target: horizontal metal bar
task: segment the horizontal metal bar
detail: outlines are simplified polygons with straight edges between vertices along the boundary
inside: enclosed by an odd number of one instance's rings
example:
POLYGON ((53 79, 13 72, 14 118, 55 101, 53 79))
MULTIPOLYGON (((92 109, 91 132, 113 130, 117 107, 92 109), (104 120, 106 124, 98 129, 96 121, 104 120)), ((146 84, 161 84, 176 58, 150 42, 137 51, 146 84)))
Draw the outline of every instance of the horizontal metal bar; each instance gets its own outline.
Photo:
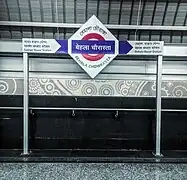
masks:
MULTIPOLYGON (((45 107, 31 107, 28 109, 35 110, 72 110, 87 111, 147 111, 145 112, 150 111, 148 112, 156 111, 156 109, 140 109, 124 108, 61 108, 45 107)), ((184 109, 163 109, 160 111, 165 112, 187 112, 187 108, 186 110, 184 109)))
POLYGON ((87 111, 154 111, 154 109, 132 109, 128 108, 130 109, 126 108, 59 108, 53 107, 55 108, 51 107, 31 107, 28 109, 35 110, 72 110, 87 111))
MULTIPOLYGON (((148 112, 157 111, 154 109, 140 109, 124 108, 62 108, 58 107, 60 108, 52 107, 29 107, 30 110, 57 110, 55 111, 64 110, 68 110, 72 111, 70 110, 85 111, 150 111, 148 112)), ((187 109, 163 109, 160 111, 165 112, 187 112, 187 109)), ((23 110, 23 107, 0 107, 0 110, 23 110)))
MULTIPOLYGON (((54 151, 58 151, 56 152, 61 151, 59 152, 66 151, 99 151, 104 152, 102 151, 115 152, 124 152, 128 151, 129 153, 129 149, 107 149, 109 148, 104 149, 100 149, 94 148, 95 149, 89 148, 90 149, 84 148, 79 149, 81 148, 72 148, 74 149, 69 148, 69 149, 64 148, 62 149, 46 149, 44 150, 54 151)), ((109 141, 110 140, 115 140, 126 139, 124 138, 108 138, 109 141)), ((130 151, 132 152, 133 151, 138 152, 143 150, 135 149, 131 149, 130 151)), ((93 138, 91 139, 98 140, 96 139, 106 140, 107 138, 93 138)), ((69 138, 67 139, 71 139, 73 140, 78 138, 69 138)), ((36 139, 38 138, 36 137, 35 137, 36 139)), ((59 137, 58 139, 60 139, 59 137)))
POLYGON ((0 110, 23 110, 23 107, 0 107, 0 110))
POLYGON ((2 117, 4 118, 0 118, 0 120, 10 120, 12 118, 6 117, 2 117))
MULTIPOLYGON (((28 27, 37 27, 42 28, 40 27, 51 28, 78 28, 82 26, 84 24, 66 23, 54 23, 36 22, 27 22, 9 21, 0 21, 0 26, 11 26, 28 27)), ((105 24, 105 25, 108 29, 125 30, 155 30, 162 31, 185 31, 187 30, 187 26, 159 26, 141 25, 121 25, 109 24, 105 24)))
POLYGON ((187 112, 187 110, 185 109, 162 109, 162 112, 187 112))
MULTIPOLYGON (((28 109, 37 110, 73 110, 88 111, 156 111, 156 109, 140 109, 124 108, 61 108, 45 107, 31 107, 28 109)), ((183 109, 163 109, 160 111, 165 112, 187 112, 187 110, 183 109)))

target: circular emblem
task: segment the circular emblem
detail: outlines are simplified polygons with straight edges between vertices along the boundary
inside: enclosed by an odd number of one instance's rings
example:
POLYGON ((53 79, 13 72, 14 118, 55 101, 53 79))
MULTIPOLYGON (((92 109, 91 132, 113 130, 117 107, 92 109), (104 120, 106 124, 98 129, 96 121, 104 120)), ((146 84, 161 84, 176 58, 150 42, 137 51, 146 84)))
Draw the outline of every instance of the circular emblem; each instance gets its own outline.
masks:
MULTIPOLYGON (((103 58, 104 56, 104 54, 95 54, 97 55, 93 54, 95 55, 91 54, 82 54, 82 55, 86 60, 93 61, 97 61, 103 58)), ((81 39, 84 40, 105 40, 100 34, 94 33, 90 33, 86 35, 81 39)))

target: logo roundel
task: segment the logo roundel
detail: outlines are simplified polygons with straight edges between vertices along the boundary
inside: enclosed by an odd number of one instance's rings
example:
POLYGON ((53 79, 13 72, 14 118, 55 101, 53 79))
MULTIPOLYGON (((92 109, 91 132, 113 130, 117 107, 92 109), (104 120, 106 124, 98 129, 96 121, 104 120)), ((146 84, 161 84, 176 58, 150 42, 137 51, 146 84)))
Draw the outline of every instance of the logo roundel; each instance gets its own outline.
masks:
MULTIPOLYGON (((92 39, 97 40, 105 40, 104 37, 99 34, 95 33, 90 33, 86 35, 81 39, 84 40, 94 40, 92 39)), ((91 61, 97 61, 103 58, 104 56, 104 54, 98 54, 94 55, 86 54, 82 54, 82 55, 86 60, 91 61)))

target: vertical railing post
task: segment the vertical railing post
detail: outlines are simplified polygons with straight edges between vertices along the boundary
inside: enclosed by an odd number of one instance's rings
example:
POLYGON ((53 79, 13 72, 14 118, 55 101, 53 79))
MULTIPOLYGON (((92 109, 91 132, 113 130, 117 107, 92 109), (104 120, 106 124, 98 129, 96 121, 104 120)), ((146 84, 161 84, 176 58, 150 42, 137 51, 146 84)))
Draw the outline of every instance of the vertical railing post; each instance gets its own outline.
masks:
POLYGON ((29 62, 28 53, 23 53, 23 58, 24 74, 24 101, 23 118, 23 155, 28 155, 29 153, 29 146, 28 148, 29 140, 29 134, 28 130, 29 126, 28 128, 29 114, 28 116, 29 108, 29 62))
POLYGON ((155 156, 161 156, 161 94, 162 78, 162 66, 163 56, 158 56, 157 65, 156 86, 156 149, 155 156))

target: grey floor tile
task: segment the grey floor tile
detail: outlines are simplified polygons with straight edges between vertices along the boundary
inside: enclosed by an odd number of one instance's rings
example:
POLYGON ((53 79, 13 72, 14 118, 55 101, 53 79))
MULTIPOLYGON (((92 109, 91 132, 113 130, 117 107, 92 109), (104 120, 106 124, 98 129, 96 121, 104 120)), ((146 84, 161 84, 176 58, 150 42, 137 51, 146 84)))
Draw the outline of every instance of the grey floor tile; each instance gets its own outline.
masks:
POLYGON ((97 163, 99 164, 93 163, 25 163, 27 164, 19 163, 2 163, 0 166, 0 180, 187 180, 187 165, 185 164, 126 164, 104 163, 97 163))

